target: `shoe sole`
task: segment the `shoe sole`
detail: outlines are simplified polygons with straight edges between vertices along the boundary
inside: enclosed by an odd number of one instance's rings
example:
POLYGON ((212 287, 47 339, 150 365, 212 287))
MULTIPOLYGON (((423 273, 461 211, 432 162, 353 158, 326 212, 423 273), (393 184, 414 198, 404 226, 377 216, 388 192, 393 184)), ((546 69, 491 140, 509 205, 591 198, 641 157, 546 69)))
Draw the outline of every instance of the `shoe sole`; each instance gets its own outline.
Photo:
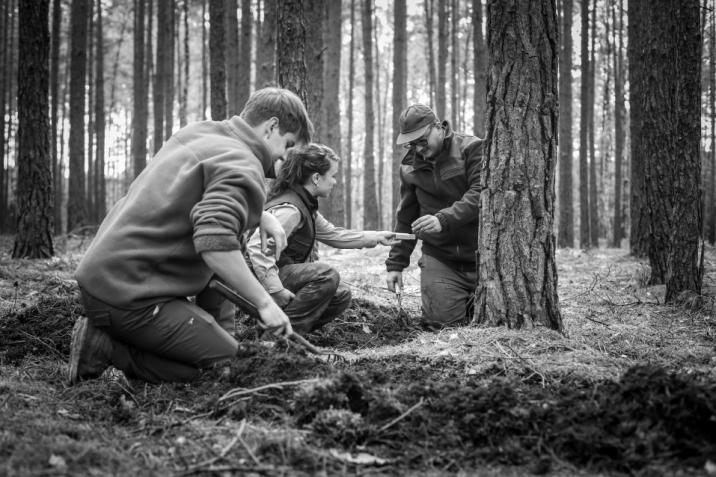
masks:
POLYGON ((68 369, 68 380, 71 386, 75 384, 79 381, 79 367, 81 355, 87 332, 89 320, 85 317, 80 317, 75 324, 73 329, 72 336, 69 362, 68 369))

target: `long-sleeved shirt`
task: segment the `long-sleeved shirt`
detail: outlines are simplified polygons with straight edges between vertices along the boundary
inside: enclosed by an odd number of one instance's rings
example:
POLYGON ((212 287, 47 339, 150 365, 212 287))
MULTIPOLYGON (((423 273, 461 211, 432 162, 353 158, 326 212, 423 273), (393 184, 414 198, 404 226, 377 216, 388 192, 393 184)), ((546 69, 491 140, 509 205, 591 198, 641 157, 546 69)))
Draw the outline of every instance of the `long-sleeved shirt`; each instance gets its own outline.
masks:
MULTIPOLYGON (((379 239, 378 233, 374 231, 359 231, 336 226, 330 222, 317 211, 315 220, 316 240, 335 248, 351 249, 375 247, 378 243, 379 239)), ((262 253, 260 231, 256 230, 249 240, 248 245, 248 254, 255 274, 266 290, 272 294, 280 291, 284 288, 279 276, 279 268, 274 255, 266 255, 262 253)), ((301 220, 301 214, 298 208, 290 204, 280 204, 268 210, 281 222, 289 241, 294 231, 299 227, 301 220)), ((315 243, 310 262, 318 259, 315 243)))

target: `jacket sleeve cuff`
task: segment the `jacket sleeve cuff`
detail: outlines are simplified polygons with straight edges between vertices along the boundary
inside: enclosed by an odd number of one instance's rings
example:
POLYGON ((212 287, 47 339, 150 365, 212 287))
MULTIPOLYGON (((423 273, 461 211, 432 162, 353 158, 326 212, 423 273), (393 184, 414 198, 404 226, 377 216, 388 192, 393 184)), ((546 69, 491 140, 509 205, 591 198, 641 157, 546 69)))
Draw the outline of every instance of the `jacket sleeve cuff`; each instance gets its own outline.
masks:
POLYGON ((441 226, 443 231, 448 230, 449 226, 449 223, 446 216, 441 212, 437 212, 435 215, 439 222, 441 226))
POLYGON ((193 240, 196 252, 199 253, 210 251, 225 251, 240 250, 242 245, 238 237, 224 229, 216 230, 199 229, 195 231, 193 240))

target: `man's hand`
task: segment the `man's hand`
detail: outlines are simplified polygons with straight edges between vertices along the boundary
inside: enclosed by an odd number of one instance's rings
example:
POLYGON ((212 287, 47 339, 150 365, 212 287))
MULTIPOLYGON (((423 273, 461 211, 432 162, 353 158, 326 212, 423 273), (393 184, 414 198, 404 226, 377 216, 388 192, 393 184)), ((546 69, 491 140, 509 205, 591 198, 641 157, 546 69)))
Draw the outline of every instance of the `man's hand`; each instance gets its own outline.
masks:
POLYGON ((287 239, 285 231, 276 217, 265 210, 261 216, 260 225, 261 247, 262 252, 267 255, 275 255, 277 262, 280 257, 281 252, 287 247, 287 239))
POLYGON ((399 291, 403 289, 402 272, 400 271, 389 271, 386 278, 388 290, 392 292, 396 292, 396 285, 399 291))
POLYGON ((415 220, 411 225, 412 231, 417 235, 424 233, 437 233, 442 231, 442 227, 438 218, 434 215, 425 215, 415 220))
POLYGON ((292 293, 289 289, 284 288, 279 291, 271 294, 273 299, 280 308, 285 308, 295 297, 294 293, 292 293))
POLYGON ((392 245, 396 242, 395 239, 395 233, 390 231, 376 231, 375 234, 376 246, 377 244, 386 245, 392 245))
POLYGON ((261 319, 259 323, 260 328, 271 330, 276 337, 289 337, 293 332, 289 318, 287 316, 275 301, 271 300, 265 305, 258 308, 261 319))

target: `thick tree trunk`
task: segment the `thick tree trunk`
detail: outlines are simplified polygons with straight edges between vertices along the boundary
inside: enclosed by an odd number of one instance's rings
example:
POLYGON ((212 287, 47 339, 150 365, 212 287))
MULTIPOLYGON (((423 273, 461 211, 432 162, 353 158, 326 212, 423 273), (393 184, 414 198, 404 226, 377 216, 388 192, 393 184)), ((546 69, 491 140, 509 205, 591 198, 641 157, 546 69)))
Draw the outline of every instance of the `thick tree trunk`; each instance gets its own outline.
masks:
POLYGON ((473 105, 474 114, 473 123, 473 130, 475 135, 484 139, 485 130, 486 66, 486 49, 482 29, 482 0, 472 0, 473 12, 472 23, 473 21, 473 52, 475 87, 473 105))
MULTIPOLYGON (((325 131, 325 142, 339 154, 341 153, 341 136, 340 87, 340 72, 342 39, 342 10, 340 2, 328 1, 326 5, 326 24, 324 30, 324 37, 325 53, 323 87, 324 85, 323 108, 325 131)), ((344 185, 343 173, 345 168, 345 161, 340 161, 339 166, 339 171, 336 177, 336 182, 329 199, 321 201, 321 209, 324 216, 333 223, 339 226, 345 226, 344 185)))
POLYGON ((84 165, 85 160, 85 85, 87 54, 87 22, 89 7, 89 0, 72 0, 71 13, 70 64, 70 93, 69 176, 67 221, 69 232, 85 224, 87 220, 84 165))
POLYGON ((630 67, 643 72, 636 99, 642 114, 639 136, 633 136, 634 141, 643 148, 644 195, 651 231, 648 252, 652 273, 652 283, 666 283, 666 301, 674 301, 682 291, 701 292, 698 250, 702 224, 700 187, 701 167, 699 159, 700 141, 700 83, 701 49, 698 0, 663 0, 647 2, 640 0, 642 4, 642 17, 635 19, 645 25, 640 52, 630 67))
POLYGON ((559 124, 559 210, 558 247, 574 247, 573 171, 572 109, 572 80, 571 76, 572 62, 572 28, 573 4, 572 0, 565 0, 563 4, 563 9, 561 13, 561 35, 559 65, 559 103, 560 107, 559 124))
POLYGON ((362 0, 362 18, 363 50, 365 81, 365 103, 364 114, 365 136, 363 156, 364 160, 363 191, 363 228, 367 230, 375 230, 379 228, 379 221, 375 172, 374 139, 375 127, 373 71, 373 41, 372 36, 373 0, 362 0))
POLYGON ((710 161, 709 176, 707 176, 705 197, 707 198, 705 212, 706 223, 705 232, 705 239, 713 246, 716 242, 716 9, 711 9, 711 17, 710 40, 711 48, 709 56, 710 71, 709 80, 709 98, 711 113, 710 117, 711 127, 711 148, 708 160, 710 161))
POLYGON ((394 37, 393 60, 393 87, 392 110, 392 130, 391 143, 393 147, 392 189, 391 206, 391 211, 396 212, 400 197, 399 189, 400 185, 400 164, 406 150, 401 146, 394 143, 399 133, 399 119, 402 112, 407 106, 407 17, 407 9, 406 0, 396 0, 394 6, 394 37))
POLYGON ((132 142, 133 174, 135 178, 146 166, 147 145, 146 147, 147 133, 148 111, 147 105, 148 97, 146 89, 145 72, 145 43, 144 39, 145 29, 145 5, 143 0, 135 0, 133 55, 133 99, 132 134, 132 142))
POLYGON ((225 17, 224 0, 209 0, 210 31, 209 38, 210 74, 210 87, 211 119, 216 121, 226 119, 227 115, 226 82, 226 70, 225 53, 226 49, 225 40, 225 17))
POLYGON ((323 97, 324 47, 323 36, 324 26, 325 0, 315 0, 310 2, 306 2, 303 7, 304 24, 313 26, 305 29, 306 90, 306 106, 309 116, 313 122, 315 132, 314 137, 315 142, 325 142, 325 118, 322 101, 323 97))
POLYGON ((517 328, 530 328, 537 324, 559 330, 563 328, 557 297, 557 272, 555 262, 555 239, 552 232, 554 208, 554 172, 557 155, 558 99, 557 71, 558 67, 558 37, 555 1, 517 0, 509 4, 501 0, 489 0, 488 5, 488 44, 489 60, 488 75, 486 163, 483 168, 478 267, 478 281, 475 316, 478 322, 517 328))
POLYGON ((286 88, 296 93, 306 105, 308 101, 306 49, 306 28, 303 3, 299 0, 280 1, 277 10, 277 22, 280 26, 277 30, 277 75, 279 86, 286 88))
POLYGON ((259 88, 275 84, 276 44, 276 18, 277 0, 263 0, 263 20, 257 46, 257 60, 256 87, 259 88))
POLYGON ((50 152, 50 128, 48 112, 50 35, 48 22, 49 0, 20 0, 19 8, 18 116, 18 185, 17 194, 18 214, 17 231, 12 254, 13 258, 48 258, 54 255, 52 237, 53 230, 52 179, 50 152))

